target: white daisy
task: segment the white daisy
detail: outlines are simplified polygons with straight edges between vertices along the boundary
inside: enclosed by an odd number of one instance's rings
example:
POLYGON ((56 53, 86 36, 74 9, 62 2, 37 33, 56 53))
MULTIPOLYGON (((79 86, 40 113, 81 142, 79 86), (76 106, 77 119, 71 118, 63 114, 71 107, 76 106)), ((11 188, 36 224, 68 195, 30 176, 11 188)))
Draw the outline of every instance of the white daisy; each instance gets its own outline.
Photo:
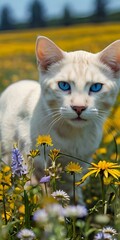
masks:
POLYGON ((45 209, 41 209, 39 210, 38 210, 34 213, 33 220, 39 223, 47 223, 48 221, 48 215, 45 209))
POLYGON ((58 190, 56 191, 51 194, 54 198, 58 200, 58 202, 59 202, 64 206, 69 203, 70 199, 69 195, 65 192, 62 190, 58 190))
POLYGON ((60 216, 64 216, 64 209, 61 205, 56 203, 57 204, 53 204, 47 205, 46 210, 48 214, 54 217, 54 216, 58 216, 58 217, 60 216))
POLYGON ((68 206, 64 209, 64 213, 66 217, 80 217, 81 218, 86 216, 87 214, 87 210, 85 206, 82 206, 79 205, 75 206, 68 206))
POLYGON ((112 234, 116 234, 117 232, 115 229, 109 226, 105 227, 101 230, 105 233, 108 233, 112 235, 112 234))
POLYGON ((17 235, 18 238, 22 240, 31 240, 35 239, 35 235, 33 231, 29 229, 22 229, 17 235))

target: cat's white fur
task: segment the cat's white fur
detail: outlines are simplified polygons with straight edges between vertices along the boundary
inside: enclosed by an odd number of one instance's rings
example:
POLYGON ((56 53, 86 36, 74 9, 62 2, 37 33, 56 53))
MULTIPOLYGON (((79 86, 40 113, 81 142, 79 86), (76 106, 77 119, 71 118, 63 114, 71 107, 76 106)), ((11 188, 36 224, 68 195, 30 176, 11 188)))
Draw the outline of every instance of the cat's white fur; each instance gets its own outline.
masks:
MULTIPOLYGON (((11 159, 10 155, 12 146, 15 141, 19 142, 19 146, 23 153, 28 153, 29 150, 35 147, 36 139, 39 134, 50 134, 54 143, 54 147, 59 149, 63 152, 90 162, 92 155, 99 146, 101 141, 103 124, 110 110, 114 103, 119 91, 120 81, 120 40, 116 41, 100 52, 96 54, 93 54, 85 51, 65 52, 60 49, 49 39, 41 36, 37 39, 36 50, 36 54, 38 62, 38 66, 40 71, 40 82, 26 80, 13 84, 6 89, 1 96, 0 101, 0 132, 3 160, 11 159), (61 80, 69 83, 71 87, 71 91, 65 92, 60 89, 58 84, 61 80), (95 83, 102 83, 103 85, 101 90, 98 93, 90 92, 90 86, 95 83), (86 109, 82 111, 80 116, 83 120, 77 120, 77 112, 72 108, 75 107, 86 107, 86 109)), ((38 158, 35 163, 36 173, 37 177, 40 177, 41 168, 44 168, 42 159, 38 158)), ((66 165, 68 160, 75 160, 65 157, 60 160, 66 165)), ((81 163, 81 164, 86 171, 87 164, 81 163)))

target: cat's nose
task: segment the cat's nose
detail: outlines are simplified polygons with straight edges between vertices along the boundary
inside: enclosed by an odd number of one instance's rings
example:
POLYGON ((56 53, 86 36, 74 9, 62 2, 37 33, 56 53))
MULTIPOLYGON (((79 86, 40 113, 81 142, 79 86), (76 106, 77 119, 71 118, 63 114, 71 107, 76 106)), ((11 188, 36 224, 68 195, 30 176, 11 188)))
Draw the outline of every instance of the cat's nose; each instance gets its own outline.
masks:
POLYGON ((74 111, 79 115, 83 112, 81 111, 83 111, 87 108, 84 106, 71 106, 74 111))

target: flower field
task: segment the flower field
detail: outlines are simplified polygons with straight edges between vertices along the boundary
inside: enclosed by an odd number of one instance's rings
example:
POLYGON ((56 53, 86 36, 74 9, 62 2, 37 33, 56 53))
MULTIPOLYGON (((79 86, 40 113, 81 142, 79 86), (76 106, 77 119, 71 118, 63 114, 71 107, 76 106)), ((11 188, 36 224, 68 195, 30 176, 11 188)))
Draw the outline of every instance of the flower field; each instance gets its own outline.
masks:
MULTIPOLYGON (((28 158, 32 158, 32 161, 43 152, 45 165, 45 175, 40 179, 40 183, 36 186, 31 186, 30 181, 33 173, 31 169, 28 171, 27 167, 23 164, 23 158, 17 146, 13 146, 12 153, 12 161, 11 166, 6 166, 1 161, 0 182, 0 240, 24 239, 33 240, 94 240, 120 240, 120 131, 120 94, 113 109, 110 116, 106 122, 104 128, 104 136, 100 147, 93 156, 93 162, 88 167, 87 173, 81 178, 79 182, 75 181, 76 174, 81 174, 82 169, 79 163, 71 162, 63 169, 61 165, 57 162, 61 153, 59 149, 51 149, 48 156, 46 156, 46 148, 54 145, 50 136, 40 136, 38 131, 38 138, 36 139, 37 149, 31 149, 30 154, 26 153, 28 158), (71 205, 70 196, 62 190, 57 189, 57 184, 61 179, 61 175, 63 171, 70 175, 73 180, 73 199, 71 205), (76 198, 76 190, 77 186, 81 188, 84 194, 84 199, 86 206, 77 205, 76 198), (47 162, 47 158, 51 160, 51 165, 48 169, 47 162), (89 176, 89 182, 85 181, 89 176)), ((79 25, 66 28, 55 28, 5 32, 0 32, 0 93, 10 84, 22 79, 31 79, 38 80, 38 74, 35 53, 35 44, 37 36, 42 35, 48 37, 52 40, 61 48, 66 51, 83 50, 89 51, 94 53, 100 51, 112 42, 120 38, 120 24, 105 24, 101 25, 79 25)))

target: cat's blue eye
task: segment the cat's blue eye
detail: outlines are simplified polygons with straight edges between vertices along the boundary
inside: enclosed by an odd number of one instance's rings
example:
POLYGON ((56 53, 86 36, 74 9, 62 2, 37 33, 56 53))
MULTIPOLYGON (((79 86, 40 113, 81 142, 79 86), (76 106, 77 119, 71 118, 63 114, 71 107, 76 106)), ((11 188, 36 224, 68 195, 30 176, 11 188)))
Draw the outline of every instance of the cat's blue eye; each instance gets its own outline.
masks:
POLYGON ((62 81, 58 82, 58 84, 59 88, 63 91, 70 91, 71 89, 71 87, 69 83, 64 81, 62 81))
POLYGON ((103 84, 99 83, 94 83, 96 84, 92 84, 90 88, 90 92, 99 92, 102 88, 103 84))

